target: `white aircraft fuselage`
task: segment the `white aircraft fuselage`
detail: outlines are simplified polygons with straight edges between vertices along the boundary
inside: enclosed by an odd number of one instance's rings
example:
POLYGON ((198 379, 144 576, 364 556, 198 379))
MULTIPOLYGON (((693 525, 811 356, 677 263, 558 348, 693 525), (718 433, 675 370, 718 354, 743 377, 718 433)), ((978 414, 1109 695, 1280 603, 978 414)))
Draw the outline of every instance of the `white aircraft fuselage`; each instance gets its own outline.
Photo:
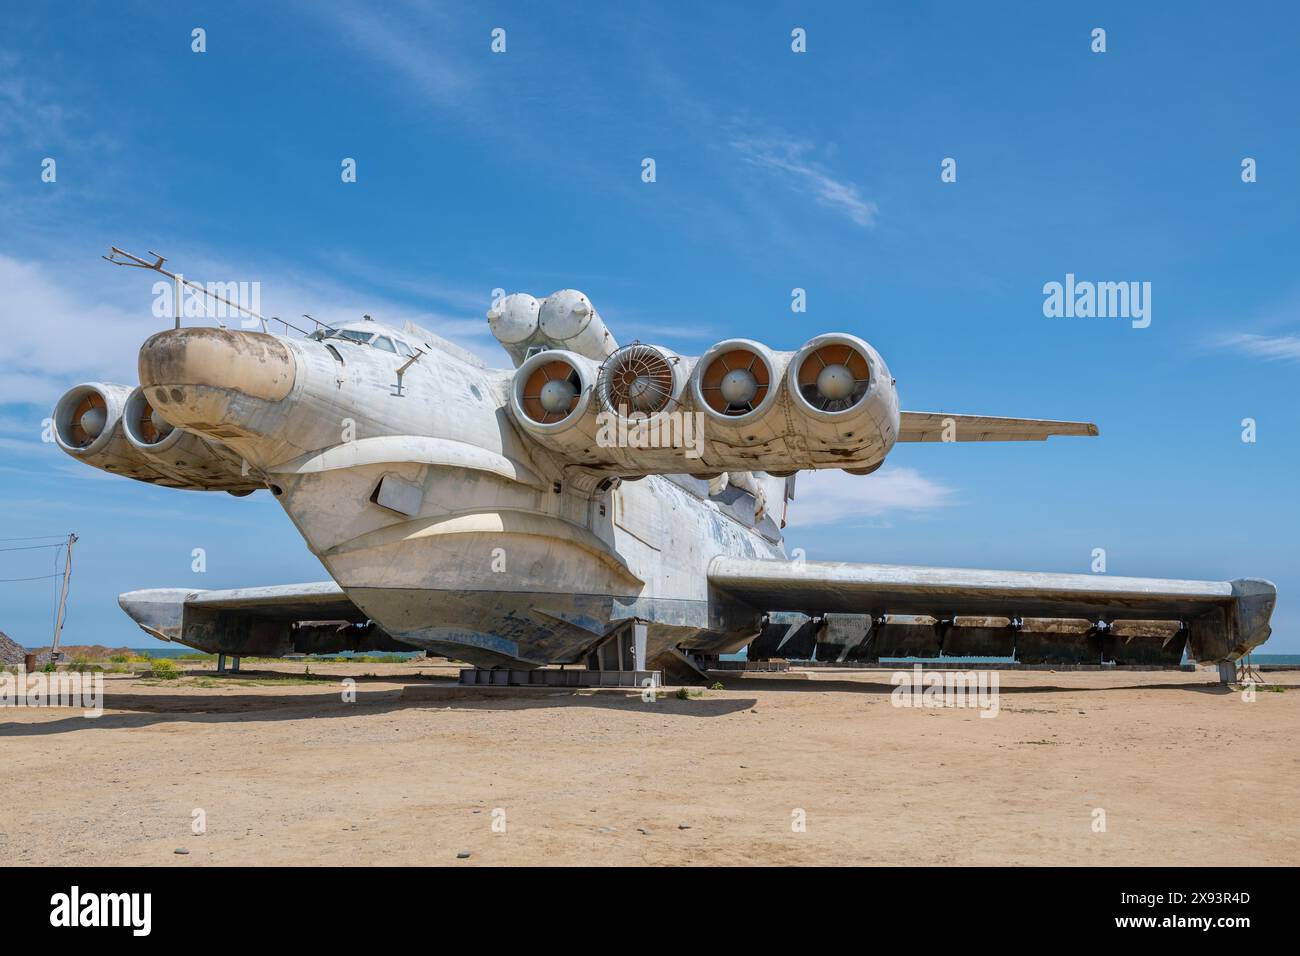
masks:
POLYGON ((321 340, 206 328, 172 330, 155 335, 141 349, 143 395, 169 423, 227 446, 265 483, 332 577, 373 621, 398 641, 483 666, 573 663, 618 621, 634 618, 648 622, 650 644, 719 653, 741 648, 758 630, 761 614, 746 605, 708 596, 707 564, 719 554, 757 558, 784 557, 779 526, 769 515, 754 519, 754 495, 739 489, 709 497, 707 481, 683 476, 611 481, 576 468, 522 439, 506 409, 514 370, 482 368, 456 352, 375 322, 349 328, 424 350, 417 360, 339 336, 321 340))
POLYGON ((336 583, 224 592, 162 589, 124 594, 120 603, 149 633, 232 653, 285 653, 310 645, 331 624, 375 629, 393 642, 491 668, 580 663, 631 621, 645 625, 645 661, 677 653, 711 656, 741 649, 761 634, 768 653, 786 646, 782 629, 763 630, 765 616, 780 611, 819 616, 823 644, 866 656, 1015 655, 1022 660, 1177 662, 1185 650, 1200 661, 1236 658, 1267 639, 1276 589, 1256 578, 1220 582, 788 561, 781 533, 797 470, 839 467, 867 481, 898 442, 1017 441, 1098 434, 1091 423, 900 411, 895 382, 878 351, 847 332, 816 335, 795 352, 777 352, 748 339, 724 339, 696 359, 640 342, 619 348, 585 295, 564 289, 540 301, 518 293, 493 304, 488 323, 517 367, 497 370, 424 328, 359 321, 304 337, 207 327, 170 329, 148 338, 139 352, 139 388, 90 382, 70 389, 54 409, 55 439, 67 454, 114 473, 172 487, 246 493, 269 488, 336 583))

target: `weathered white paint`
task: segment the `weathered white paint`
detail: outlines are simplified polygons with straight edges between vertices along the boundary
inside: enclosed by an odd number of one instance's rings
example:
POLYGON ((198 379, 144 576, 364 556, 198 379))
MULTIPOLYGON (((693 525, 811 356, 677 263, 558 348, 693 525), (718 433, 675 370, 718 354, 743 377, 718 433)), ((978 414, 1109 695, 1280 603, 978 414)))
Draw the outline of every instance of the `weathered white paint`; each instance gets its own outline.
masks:
MULTIPOLYGON (((705 458, 694 462, 679 449, 593 448, 585 441, 547 442, 521 419, 512 395, 516 372, 486 367, 455 349, 432 348, 433 333, 366 321, 348 327, 428 347, 418 361, 334 337, 325 341, 210 329, 176 329, 150 338, 141 354, 142 389, 167 421, 220 448, 227 462, 240 461, 244 479, 268 486, 347 598, 347 611, 370 619, 395 639, 476 663, 513 666, 575 661, 621 621, 644 620, 649 655, 679 647, 717 653, 740 648, 756 633, 765 610, 860 611, 863 600, 922 601, 930 612, 1013 613, 1016 600, 1048 611, 1072 609, 1086 592, 1095 607, 1148 605, 1173 615, 1210 609, 1191 630, 1199 647, 1234 649, 1266 636, 1273 591, 1268 582, 1133 582, 1090 576, 1065 584, 1059 575, 1009 577, 1000 572, 794 564, 786 561, 775 509, 790 494, 788 482, 765 471, 878 465, 898 437, 900 418, 894 382, 878 352, 852 335, 817 336, 796 354, 765 351, 775 395, 748 428, 721 428, 707 436, 705 458), (798 363, 827 342, 852 345, 868 362, 872 381, 863 399, 844 413, 821 412, 798 395, 798 363)), ((122 605, 154 633, 177 639, 179 620, 170 605, 194 607, 196 632, 208 643, 224 640, 219 628, 251 607, 185 592, 132 592, 122 605)), ((612 337, 590 331, 600 318, 574 294, 557 301, 551 321, 542 302, 537 336, 573 341, 593 355, 613 346, 612 337)), ((247 625, 248 642, 271 649, 284 643, 273 613, 311 597, 285 590, 266 596, 260 620, 247 625)), ((154 482, 161 473, 118 433, 96 447, 135 477, 154 482)), ((703 363, 682 356, 677 391, 684 411, 697 410, 698 392, 684 385, 703 363)), ((504 337, 528 332, 529 314, 497 322, 504 337)), ((588 358, 569 353, 590 384, 596 368, 588 358)), ((124 388, 103 388, 118 419, 124 388)), ((598 404, 585 386, 582 416, 598 404)))

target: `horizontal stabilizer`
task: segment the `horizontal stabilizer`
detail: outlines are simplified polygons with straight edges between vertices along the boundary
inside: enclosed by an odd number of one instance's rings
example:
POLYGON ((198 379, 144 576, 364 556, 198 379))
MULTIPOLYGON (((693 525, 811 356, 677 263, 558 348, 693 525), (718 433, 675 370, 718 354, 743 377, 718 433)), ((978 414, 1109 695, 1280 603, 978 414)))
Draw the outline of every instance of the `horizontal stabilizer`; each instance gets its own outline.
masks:
POLYGON ((1094 423, 921 412, 901 411, 898 442, 1042 441, 1052 436, 1080 436, 1095 437, 1100 433, 1094 423))
POLYGON ((1276 591, 1270 582, 1250 578, 1224 582, 846 563, 783 561, 719 557, 709 566, 710 585, 764 612, 792 611, 817 616, 833 613, 868 615, 872 621, 896 615, 926 615, 937 623, 959 617, 992 617, 1044 625, 1045 620, 1079 620, 1084 630, 1103 621, 1178 621, 1185 627, 1190 657, 1207 662, 1239 657, 1268 639, 1276 591))

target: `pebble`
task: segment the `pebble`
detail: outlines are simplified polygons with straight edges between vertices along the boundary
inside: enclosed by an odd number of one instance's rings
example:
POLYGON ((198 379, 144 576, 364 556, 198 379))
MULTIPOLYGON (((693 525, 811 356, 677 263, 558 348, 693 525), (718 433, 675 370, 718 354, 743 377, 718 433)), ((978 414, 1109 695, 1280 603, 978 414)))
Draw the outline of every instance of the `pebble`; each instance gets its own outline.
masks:
POLYGON ((462 850, 457 853, 457 859, 468 859, 471 855, 470 851, 466 850, 462 850))
POLYGON ((678 829, 681 830, 690 829, 691 827, 689 823, 683 821, 678 823, 678 829))
POLYGON ((173 852, 177 855, 187 855, 191 852, 185 848, 176 848, 173 852))

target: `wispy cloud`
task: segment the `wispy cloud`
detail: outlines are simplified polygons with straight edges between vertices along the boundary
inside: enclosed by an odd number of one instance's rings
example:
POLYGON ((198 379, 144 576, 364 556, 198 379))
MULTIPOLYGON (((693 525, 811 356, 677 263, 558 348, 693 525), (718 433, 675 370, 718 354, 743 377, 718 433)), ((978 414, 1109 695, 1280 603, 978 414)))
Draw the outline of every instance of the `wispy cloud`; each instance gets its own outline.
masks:
POLYGON ((0 50, 0 143, 12 149, 28 145, 35 140, 47 142, 64 138, 66 115, 61 105, 53 100, 50 91, 44 88, 36 88, 36 82, 22 73, 23 63, 20 55, 8 50, 0 50))
POLYGON ((466 107, 468 94, 475 88, 475 74, 466 63, 454 54, 455 45, 447 42, 428 42, 431 36, 440 36, 446 32, 449 21, 438 8, 422 4, 408 5, 395 18, 393 11, 371 5, 351 3, 313 5, 310 9, 331 19, 342 35, 369 57, 385 65, 410 85, 411 89, 437 104, 448 107, 466 107))
POLYGON ((1251 333, 1235 333, 1218 336, 1215 340, 1215 344, 1252 357, 1275 361, 1300 361, 1300 334, 1266 335, 1251 333))
POLYGON ((851 523, 901 513, 915 513, 933 510, 952 504, 955 498, 955 489, 922 475, 913 468, 885 466, 871 476, 856 476, 837 469, 820 470, 799 474, 795 498, 789 509, 789 520, 795 526, 810 526, 851 523))
POLYGON ((732 144, 746 162, 782 175, 797 189, 811 195, 819 204, 845 215, 860 227, 868 228, 874 225, 878 210, 877 204, 862 197, 857 186, 834 176, 825 168, 807 157, 810 148, 809 144, 790 141, 736 139, 732 144))

